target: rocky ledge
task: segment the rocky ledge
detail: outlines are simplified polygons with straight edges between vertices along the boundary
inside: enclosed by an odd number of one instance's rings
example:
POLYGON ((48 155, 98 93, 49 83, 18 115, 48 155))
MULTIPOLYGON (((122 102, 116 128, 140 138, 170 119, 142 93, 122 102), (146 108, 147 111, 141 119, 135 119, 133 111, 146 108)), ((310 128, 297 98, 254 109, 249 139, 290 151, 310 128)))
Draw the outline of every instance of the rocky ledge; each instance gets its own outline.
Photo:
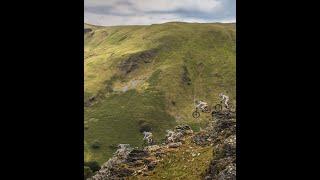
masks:
POLYGON ((236 180, 236 122, 234 113, 227 112, 213 113, 214 121, 207 128, 197 133, 193 133, 192 129, 187 125, 182 125, 176 126, 174 130, 168 130, 166 138, 164 143, 160 145, 153 145, 147 146, 143 149, 132 148, 127 144, 120 144, 117 151, 114 153, 113 157, 108 160, 94 176, 87 180, 113 180, 126 179, 131 176, 152 176, 152 171, 163 158, 171 149, 178 150, 184 144, 187 137, 191 138, 194 144, 200 146, 213 146, 213 157, 207 170, 203 174, 203 179, 208 180, 210 179, 215 180, 236 180))

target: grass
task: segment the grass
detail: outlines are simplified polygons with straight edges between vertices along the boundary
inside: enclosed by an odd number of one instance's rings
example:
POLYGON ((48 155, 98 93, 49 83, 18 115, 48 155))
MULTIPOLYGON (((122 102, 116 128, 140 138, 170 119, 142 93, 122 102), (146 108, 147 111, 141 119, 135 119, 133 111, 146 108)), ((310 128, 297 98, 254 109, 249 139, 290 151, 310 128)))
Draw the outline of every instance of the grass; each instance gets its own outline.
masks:
POLYGON ((176 22, 144 26, 131 26, 97 27, 85 24, 85 27, 94 29, 91 33, 86 33, 84 39, 85 44, 84 65, 84 80, 85 100, 98 94, 102 96, 94 106, 85 108, 85 122, 88 129, 85 132, 85 160, 95 160, 101 163, 106 161, 114 151, 110 146, 120 143, 129 143, 136 147, 142 144, 142 135, 139 131, 139 121, 145 121, 151 124, 157 140, 163 139, 165 130, 171 128, 176 124, 188 124, 197 130, 206 125, 210 118, 209 114, 202 114, 196 121, 191 115, 194 109, 194 99, 201 99, 213 106, 219 101, 218 96, 220 92, 227 93, 235 105, 236 91, 235 87, 236 81, 235 24, 221 24, 181 23, 176 22), (138 68, 126 75, 122 74, 118 66, 132 55, 157 48, 157 53, 150 63, 139 63, 138 68), (106 92, 109 88, 122 89, 130 83, 142 79, 137 86, 126 91, 106 92), (101 147, 96 150, 89 147, 96 139, 101 143, 101 147), (187 74, 191 80, 189 84, 183 82, 183 77, 187 74), (95 122, 89 120, 93 118, 99 120, 95 122), (115 81, 114 77, 118 77, 115 81))
POLYGON ((93 107, 85 109, 85 123, 89 126, 88 130, 85 130, 85 139, 86 143, 85 145, 90 152, 95 154, 86 160, 97 160, 99 163, 103 163, 107 158, 111 156, 115 149, 110 145, 115 145, 121 143, 127 143, 141 148, 143 135, 139 131, 141 122, 148 123, 151 127, 154 135, 157 141, 161 141, 164 136, 166 129, 170 129, 176 124, 173 117, 170 116, 165 110, 165 102, 161 93, 153 92, 146 92, 141 94, 134 90, 130 90, 123 94, 116 94, 112 95, 93 107), (100 148, 92 149, 90 143, 94 143, 96 141, 100 141, 100 148))
POLYGON ((169 151, 162 161, 159 162, 156 167, 151 173, 151 176, 145 176, 130 177, 129 179, 135 180, 136 179, 144 180, 145 179, 163 179, 188 180, 203 179, 203 175, 206 170, 209 166, 210 162, 213 157, 213 147, 209 146, 205 147, 197 146, 191 143, 189 138, 179 149, 172 150, 174 151, 169 151))

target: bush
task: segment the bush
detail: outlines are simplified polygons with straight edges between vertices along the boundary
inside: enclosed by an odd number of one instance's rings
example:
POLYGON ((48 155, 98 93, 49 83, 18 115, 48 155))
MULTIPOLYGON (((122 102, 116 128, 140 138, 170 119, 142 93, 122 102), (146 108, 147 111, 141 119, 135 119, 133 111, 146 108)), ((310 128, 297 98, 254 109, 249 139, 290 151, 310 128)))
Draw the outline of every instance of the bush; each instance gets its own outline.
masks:
POLYGON ((91 146, 93 149, 97 149, 100 148, 101 144, 98 140, 95 140, 91 145, 91 146))
POLYGON ((91 171, 90 167, 86 166, 84 166, 84 179, 86 180, 86 179, 91 177, 93 174, 92 169, 91 171))
POLYGON ((152 129, 151 125, 149 123, 145 122, 142 123, 138 126, 140 126, 139 130, 141 133, 145 131, 148 132, 150 132, 152 129))
POLYGON ((110 144, 108 147, 113 150, 116 150, 118 147, 118 145, 116 144, 110 144))
POLYGON ((84 162, 84 166, 86 167, 86 166, 90 168, 92 171, 92 172, 96 172, 96 171, 100 170, 100 166, 98 162, 96 161, 87 161, 89 162, 84 162))

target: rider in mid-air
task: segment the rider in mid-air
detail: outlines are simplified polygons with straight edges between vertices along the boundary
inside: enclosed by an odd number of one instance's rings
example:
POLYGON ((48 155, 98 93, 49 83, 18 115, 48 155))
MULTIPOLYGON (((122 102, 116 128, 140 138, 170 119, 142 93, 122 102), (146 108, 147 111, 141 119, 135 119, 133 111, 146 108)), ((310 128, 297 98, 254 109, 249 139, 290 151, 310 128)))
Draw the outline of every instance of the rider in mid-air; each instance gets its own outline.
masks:
POLYGON ((227 108, 229 108, 228 101, 229 101, 229 97, 225 95, 222 93, 219 94, 219 95, 221 98, 221 102, 223 102, 223 100, 226 107, 227 108))

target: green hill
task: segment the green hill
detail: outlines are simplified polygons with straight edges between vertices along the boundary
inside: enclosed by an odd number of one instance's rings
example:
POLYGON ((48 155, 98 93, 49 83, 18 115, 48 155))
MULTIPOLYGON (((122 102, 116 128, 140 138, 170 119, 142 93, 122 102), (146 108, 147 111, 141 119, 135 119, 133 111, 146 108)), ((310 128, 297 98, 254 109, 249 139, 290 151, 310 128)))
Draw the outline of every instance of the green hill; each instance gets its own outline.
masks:
POLYGON ((186 123, 191 125, 195 130, 209 122, 210 114, 201 114, 200 119, 194 119, 191 115, 194 109, 194 99, 201 99, 213 105, 219 101, 218 94, 223 92, 229 95, 235 105, 236 53, 236 34, 235 24, 225 24, 217 23, 211 24, 171 22, 146 26, 123 26, 101 27, 85 24, 84 29, 85 33, 84 38, 84 67, 85 115, 85 161, 95 160, 102 164, 111 156, 115 149, 115 145, 121 143, 128 143, 134 146, 142 146, 142 131, 150 128, 159 143, 164 136, 165 130, 173 127, 177 124, 186 123))

